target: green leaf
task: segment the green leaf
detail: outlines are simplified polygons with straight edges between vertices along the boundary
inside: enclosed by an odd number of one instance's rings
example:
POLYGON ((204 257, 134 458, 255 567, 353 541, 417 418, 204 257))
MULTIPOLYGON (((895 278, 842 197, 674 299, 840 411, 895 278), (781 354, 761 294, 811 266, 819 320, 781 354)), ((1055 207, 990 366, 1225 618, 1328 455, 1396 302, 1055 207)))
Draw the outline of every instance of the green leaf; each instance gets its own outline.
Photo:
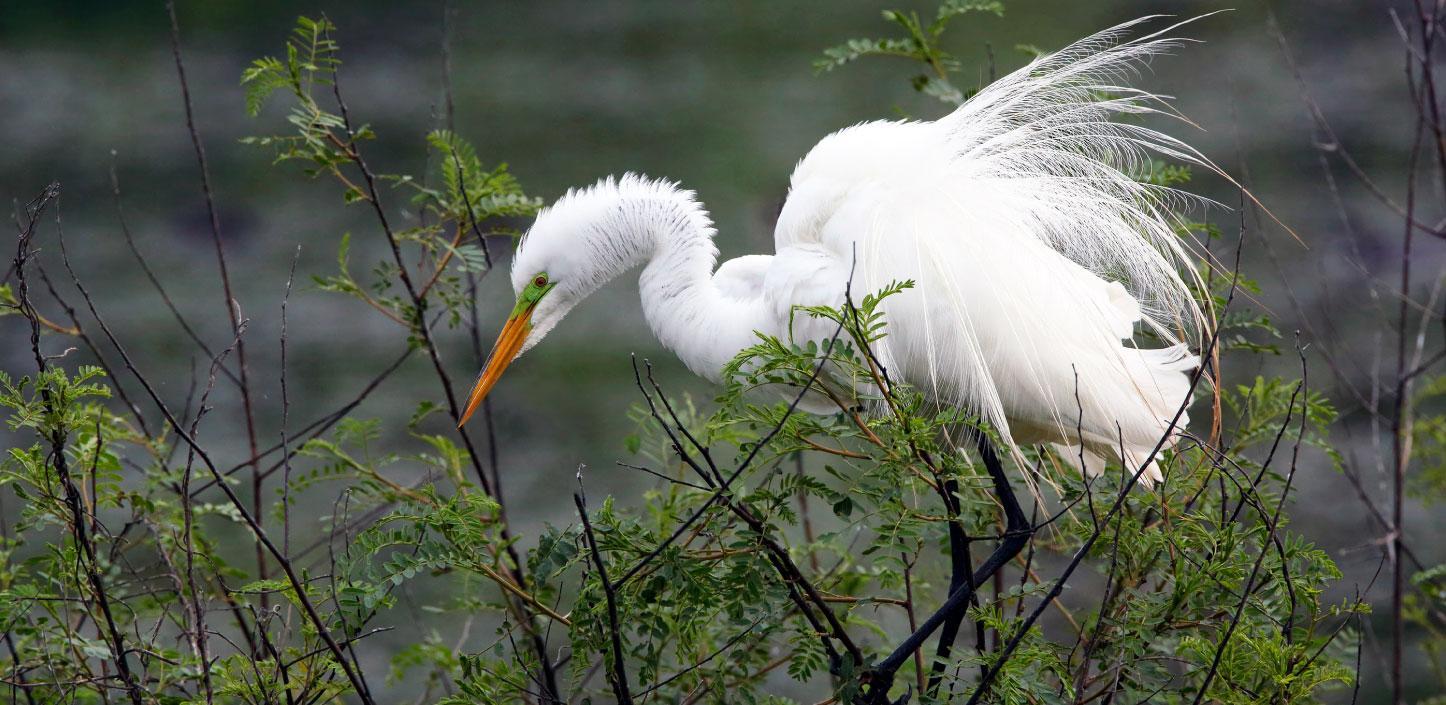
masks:
POLYGON ((837 46, 825 49, 822 57, 813 63, 816 72, 828 72, 866 56, 900 56, 912 58, 916 55, 917 46, 912 40, 890 39, 854 39, 837 46))
POLYGON ((985 13, 992 14, 998 17, 1003 17, 1005 9, 1003 2, 996 0, 945 0, 938 8, 936 15, 936 22, 971 13, 985 13))

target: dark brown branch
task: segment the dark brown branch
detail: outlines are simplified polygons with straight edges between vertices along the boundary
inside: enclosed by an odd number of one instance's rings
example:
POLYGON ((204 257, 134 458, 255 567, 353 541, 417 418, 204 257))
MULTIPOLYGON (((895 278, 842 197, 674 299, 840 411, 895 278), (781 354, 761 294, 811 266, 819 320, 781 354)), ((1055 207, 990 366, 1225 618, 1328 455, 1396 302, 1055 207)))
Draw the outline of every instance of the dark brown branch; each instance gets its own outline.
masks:
MULTIPOLYGON (((129 250, 149 282, 180 327, 187 335, 208 358, 214 358, 216 355, 185 318, 176 305, 134 240, 125 216, 121 190, 115 166, 112 162, 109 173, 118 223, 127 246, 129 250)), ((229 368, 222 367, 221 372, 239 388, 241 381, 229 368)))
MULTIPOLYGON (((289 445, 288 427, 290 408, 290 401, 287 369, 288 331, 287 307, 293 286, 296 266, 302 247, 298 245, 293 256, 280 308, 279 361, 280 375, 280 389, 282 404, 280 431, 283 470, 282 485, 282 552, 289 557, 291 533, 291 451, 289 445)), ((290 664, 283 664, 279 656, 272 654, 289 705, 294 705, 294 696, 290 687, 290 664)))
POLYGON ((619 705, 631 705, 633 701, 629 688, 626 667, 621 640, 621 624, 617 607, 617 599, 615 587, 609 580, 605 563, 598 548, 596 539, 587 510, 584 492, 582 488, 582 467, 580 465, 577 476, 579 488, 574 494, 574 500, 584 528, 584 533, 593 565, 598 572, 599 580, 604 590, 608 613, 608 627, 612 651, 611 660, 607 665, 607 677, 619 705))
MULTIPOLYGON (((224 298, 223 304, 230 322, 233 336, 237 339, 236 350, 239 384, 250 456, 256 458, 258 450, 255 419, 248 378, 245 345, 241 335, 242 327, 239 303, 233 293, 226 260, 219 218, 216 208, 204 146, 195 122, 193 105, 180 47, 180 32, 174 1, 168 0, 166 7, 170 22, 170 41, 185 110, 186 125, 199 167, 201 186, 206 204, 213 245, 215 250, 224 298)), ((259 466, 252 463, 252 513, 258 523, 263 522, 262 489, 264 480, 259 471, 259 466)), ((264 579, 269 575, 264 553, 258 545, 255 552, 258 577, 264 579)))

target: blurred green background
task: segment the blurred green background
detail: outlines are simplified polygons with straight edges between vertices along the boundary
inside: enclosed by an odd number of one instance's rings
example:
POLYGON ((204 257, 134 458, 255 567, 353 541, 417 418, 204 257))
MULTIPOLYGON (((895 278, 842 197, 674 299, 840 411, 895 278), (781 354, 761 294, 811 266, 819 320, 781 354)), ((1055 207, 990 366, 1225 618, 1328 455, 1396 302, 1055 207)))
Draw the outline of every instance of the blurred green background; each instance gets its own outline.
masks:
MULTIPOLYGON (((910 89, 911 66, 877 59, 818 76, 811 63, 828 45, 892 31, 878 16, 882 6, 933 12, 929 2, 842 0, 830 2, 456 2, 451 57, 456 127, 490 164, 505 160, 530 193, 552 200, 566 188, 629 169, 683 181, 712 208, 723 258, 771 249, 771 228, 793 164, 824 134, 858 121, 901 116, 937 117, 945 108, 910 89)), ((399 328, 353 300, 310 290, 300 274, 330 274, 340 235, 352 232, 356 268, 381 258, 383 240, 365 207, 343 205, 336 185, 270 165, 270 153, 238 142, 245 135, 284 132, 282 105, 248 119, 238 76, 253 57, 277 53, 297 14, 326 14, 338 27, 349 108, 380 135, 368 156, 377 170, 421 175, 427 168, 423 135, 444 123, 441 2, 181 2, 182 39, 200 131, 205 140, 237 296, 250 325, 247 336, 262 442, 274 442, 279 429, 278 310, 290 260, 300 244, 299 286, 290 304, 289 378, 293 421, 308 421, 341 405, 403 349, 399 328)), ((230 336, 162 7, 158 2, 9 2, 0 7, 0 195, 23 204, 52 179, 63 184, 61 213, 69 247, 109 321, 178 405, 205 363, 139 275, 120 235, 108 170, 119 176, 129 226, 188 317, 217 348, 230 336)), ((1250 3, 1182 30, 1202 42, 1155 61, 1139 85, 1178 97, 1176 105, 1199 129, 1176 123, 1168 128, 1243 180, 1305 246, 1274 225, 1247 217, 1245 272, 1265 285, 1259 300, 1288 332, 1300 329, 1317 389, 1327 387, 1346 413, 1337 434, 1376 491, 1385 489, 1369 419, 1356 401, 1370 392, 1372 371, 1394 337, 1383 312, 1393 304, 1375 285, 1397 271, 1401 222, 1334 166, 1343 208, 1333 203, 1299 85, 1268 24, 1266 5, 1250 3)), ((615 465, 634 426, 625 413, 635 400, 629 354, 655 360, 667 389, 707 405, 712 393, 660 348, 643 323, 631 277, 623 277, 577 309, 543 346, 516 363, 493 396, 503 479, 520 533, 573 519, 568 494, 578 463, 589 465, 597 492, 633 493, 650 484, 615 465)), ((1273 5, 1308 90, 1362 166, 1388 193, 1401 194, 1413 120, 1399 41, 1384 3, 1306 0, 1273 5)), ((1002 73, 1025 62, 1019 43, 1051 49, 1119 22, 1156 12, 1188 17, 1229 7, 1209 1, 1010 2, 1004 19, 974 15, 955 24, 945 43, 982 82, 991 50, 1002 73)), ((1346 573, 1338 598, 1366 588, 1380 560, 1379 534, 1343 479, 1312 456, 1292 500, 1295 528, 1327 547, 1346 573)), ((384 420, 385 442, 412 448, 402 426, 418 401, 439 396, 431 367, 416 356, 357 412, 384 420)), ((246 453, 232 388, 222 386, 201 436, 234 463, 246 453)), ((1427 564, 1441 560, 1442 513, 1412 503, 1407 533, 1427 564)), ((1382 609, 1367 642, 1361 702, 1380 702, 1388 625, 1382 609)), ((513 304, 506 276, 490 276, 482 284, 482 329, 488 338, 513 304)), ((478 366, 462 328, 437 333, 454 379, 469 380, 478 366)), ((19 321, 0 318, 0 366, 18 373, 29 365, 19 321)), ((1240 360, 1226 371, 1243 381, 1261 369, 1292 372, 1295 355, 1240 360)), ((1232 207, 1240 196, 1220 179, 1201 178, 1192 188, 1232 207)), ((1205 213, 1233 238, 1242 214, 1221 206, 1205 213)), ((1420 272, 1440 272, 1441 242, 1422 243, 1420 272)), ((386 640, 376 639, 367 653, 380 664, 387 656, 386 640)), ((390 203, 399 214, 406 198, 395 192, 390 203)), ((1426 663, 1413 654, 1411 672, 1422 673, 1426 663)))

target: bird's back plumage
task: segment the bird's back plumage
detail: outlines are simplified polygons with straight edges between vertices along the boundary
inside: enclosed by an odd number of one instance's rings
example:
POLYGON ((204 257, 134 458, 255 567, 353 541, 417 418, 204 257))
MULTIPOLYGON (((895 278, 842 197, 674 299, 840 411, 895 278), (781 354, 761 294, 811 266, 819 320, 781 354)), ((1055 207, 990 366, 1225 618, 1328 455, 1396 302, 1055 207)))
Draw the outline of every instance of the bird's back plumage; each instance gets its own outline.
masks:
MULTIPOLYGON (((935 122, 874 122, 855 126, 826 137, 797 165, 775 235, 778 253, 770 267, 796 269, 817 258, 820 247, 837 261, 802 287, 839 296, 838 273, 855 269, 854 291, 879 289, 893 281, 914 280, 917 286, 885 303, 890 332, 880 350, 897 375, 944 403, 966 406, 992 425, 1012 447, 1032 442, 1082 443, 1091 454, 1141 462, 1166 434, 1189 393, 1189 371, 1199 364, 1186 345, 1197 339, 1203 318, 1187 284, 1197 279, 1170 208, 1184 195, 1138 181, 1152 154, 1210 167, 1196 151, 1163 133, 1114 118, 1163 112, 1164 98, 1123 85, 1145 61, 1179 42, 1156 35, 1123 42, 1129 22, 1035 61, 983 89, 951 114, 935 122), (1165 344, 1157 349, 1138 349, 1127 341, 1146 328, 1165 344)), ((789 288, 765 287, 763 295, 779 304, 797 302, 798 277, 765 277, 789 288)))

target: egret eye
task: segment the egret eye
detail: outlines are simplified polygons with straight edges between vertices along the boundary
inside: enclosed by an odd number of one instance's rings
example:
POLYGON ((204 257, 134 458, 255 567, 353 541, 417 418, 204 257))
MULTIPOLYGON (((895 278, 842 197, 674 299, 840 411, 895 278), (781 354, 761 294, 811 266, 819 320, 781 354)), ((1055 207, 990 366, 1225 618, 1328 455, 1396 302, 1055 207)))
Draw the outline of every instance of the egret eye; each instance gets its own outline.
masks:
POLYGON ((544 274, 539 274, 534 278, 533 283, 536 287, 540 288, 545 287, 548 283, 548 277, 544 274))

